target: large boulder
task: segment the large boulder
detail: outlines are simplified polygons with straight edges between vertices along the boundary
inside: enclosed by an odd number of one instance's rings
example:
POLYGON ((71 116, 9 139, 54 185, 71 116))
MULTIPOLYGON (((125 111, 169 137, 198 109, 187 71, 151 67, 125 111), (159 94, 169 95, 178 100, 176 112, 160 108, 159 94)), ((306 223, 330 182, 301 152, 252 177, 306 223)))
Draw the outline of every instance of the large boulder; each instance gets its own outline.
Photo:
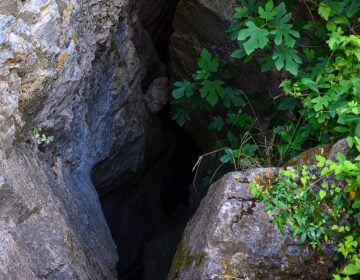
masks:
POLYGON ((270 213, 265 211, 265 205, 254 197, 249 190, 249 184, 256 180, 271 181, 276 177, 277 170, 273 168, 259 168, 241 172, 235 172, 229 173, 211 186, 206 196, 202 201, 195 215, 188 224, 178 249, 167 279, 179 279, 183 280, 200 279, 325 279, 331 263, 326 257, 321 255, 310 247, 300 243, 292 237, 288 230, 283 236, 278 229, 276 224, 272 223, 272 217, 270 213))

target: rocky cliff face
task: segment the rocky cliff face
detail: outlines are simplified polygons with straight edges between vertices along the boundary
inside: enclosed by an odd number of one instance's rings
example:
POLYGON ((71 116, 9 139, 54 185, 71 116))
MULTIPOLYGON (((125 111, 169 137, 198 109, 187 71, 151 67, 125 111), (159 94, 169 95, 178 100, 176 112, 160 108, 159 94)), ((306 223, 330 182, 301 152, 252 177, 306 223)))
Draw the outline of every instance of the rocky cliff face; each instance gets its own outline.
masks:
POLYGON ((110 1, 37 0, 33 1, 5 1, 0 3, 0 155, 0 238, 1 242, 0 279, 114 279, 116 274, 114 270, 117 259, 116 250, 102 213, 98 197, 90 177, 90 172, 97 163, 102 163, 92 175, 100 193, 109 192, 111 176, 137 172, 145 155, 146 124, 153 122, 143 102, 141 68, 133 37, 136 24, 135 1, 116 0, 110 1), (53 136, 55 141, 47 145, 36 143, 32 131, 39 126, 46 137, 53 136))

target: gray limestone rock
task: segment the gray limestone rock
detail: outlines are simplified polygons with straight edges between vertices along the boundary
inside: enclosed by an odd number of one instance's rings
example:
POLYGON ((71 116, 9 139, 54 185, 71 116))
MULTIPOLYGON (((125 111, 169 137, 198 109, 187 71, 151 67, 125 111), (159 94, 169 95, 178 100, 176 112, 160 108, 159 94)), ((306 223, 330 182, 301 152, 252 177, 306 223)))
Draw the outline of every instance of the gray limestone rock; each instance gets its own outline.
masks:
POLYGON ((162 77, 156 79, 152 82, 147 90, 145 95, 144 98, 146 104, 151 113, 155 114, 158 112, 167 104, 168 100, 168 84, 169 82, 167 77, 162 77))
POLYGON ((255 199, 249 189, 249 183, 257 178, 270 179, 276 176, 276 168, 261 168, 240 172, 233 172, 226 175, 220 180, 210 186, 209 191, 192 219, 188 224, 178 249, 167 279, 193 280, 199 279, 325 279, 329 263, 324 256, 319 257, 316 251, 292 238, 289 232, 284 236, 279 231, 276 224, 272 223, 272 217, 270 213, 264 211, 264 204, 255 199))
POLYGON ((136 173, 144 159, 145 151, 146 126, 150 117, 145 107, 142 90, 139 59, 133 42, 134 32, 132 25, 132 1, 120 0, 105 1, 93 0, 86 1, 62 0, 9 1, 0 1, 0 211, 0 279, 116 279, 115 266, 118 260, 116 249, 104 218, 94 184, 98 187, 99 193, 107 193, 111 187, 108 183, 114 175, 120 176, 129 172, 136 173), (54 141, 47 145, 36 143, 32 131, 39 126, 45 135, 54 137, 54 141))

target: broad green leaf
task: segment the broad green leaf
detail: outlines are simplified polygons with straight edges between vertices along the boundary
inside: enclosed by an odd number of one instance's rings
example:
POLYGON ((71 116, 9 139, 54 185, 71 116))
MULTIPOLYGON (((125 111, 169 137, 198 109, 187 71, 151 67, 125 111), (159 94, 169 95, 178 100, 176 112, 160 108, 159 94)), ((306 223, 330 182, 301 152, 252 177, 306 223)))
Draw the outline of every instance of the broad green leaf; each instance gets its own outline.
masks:
POLYGON ((202 98, 205 98, 210 105, 215 106, 221 96, 221 99, 224 95, 224 88, 222 87, 223 81, 221 81, 217 80, 213 81, 206 80, 201 83, 203 86, 199 89, 202 98))
POLYGON ((345 133, 350 131, 348 128, 340 126, 336 126, 334 129, 334 131, 341 133, 345 133))
POLYGON ((360 137, 360 125, 359 121, 356 125, 355 129, 355 133, 354 131, 356 137, 360 137))
POLYGON ((318 93, 319 93, 318 87, 316 83, 316 82, 309 78, 303 78, 302 80, 301 78, 301 83, 308 88, 318 93))
POLYGON ((222 163, 226 163, 232 161, 233 157, 233 150, 229 148, 225 148, 224 152, 226 153, 222 156, 221 156, 220 160, 222 163))
POLYGON ((286 96, 282 97, 277 107, 280 110, 294 110, 298 105, 298 100, 292 96, 286 96))
MULTIPOLYGON (((238 1, 240 2, 239 6, 242 7, 246 7, 250 13, 251 11, 252 13, 257 12, 259 3, 259 0, 242 0, 238 1)), ((238 8, 235 8, 235 12, 236 10, 238 8)))
POLYGON ((340 163, 344 163, 346 160, 346 159, 344 155, 345 154, 343 154, 339 152, 338 154, 337 152, 337 157, 340 163))
POLYGON ((245 55, 246 57, 246 53, 243 47, 239 48, 238 48, 234 50, 231 54, 231 57, 238 59, 240 59, 244 57, 245 55))
POLYGON ((285 70, 289 72, 295 76, 297 75, 299 66, 302 62, 301 58, 299 57, 297 52, 295 49, 285 48, 277 48, 277 49, 273 55, 273 58, 275 62, 275 68, 278 70, 285 68, 285 70))
POLYGON ((348 125, 352 123, 356 123, 360 121, 360 117, 356 115, 351 114, 347 114, 343 113, 341 114, 340 114, 338 119, 337 121, 339 124, 348 125))
POLYGON ((247 7, 245 6, 241 6, 243 7, 236 7, 235 10, 235 14, 233 16, 234 19, 240 19, 249 14, 249 11, 247 7))
POLYGON ((331 98, 329 96, 325 95, 321 96, 320 96, 310 99, 310 103, 309 102, 308 106, 312 106, 310 104, 311 103, 313 108, 316 112, 320 112, 325 108, 328 106, 331 101, 331 98))
POLYGON ((232 104, 233 105, 236 107, 241 107, 245 106, 245 103, 242 97, 243 93, 242 91, 238 89, 235 89, 228 87, 225 89, 223 100, 223 103, 226 108, 230 108, 232 104))
POLYGON ((351 1, 351 4, 347 7, 346 12, 346 16, 349 18, 353 17, 359 10, 360 8, 360 3, 357 1, 351 1))
POLYGON ((259 17, 266 20, 267 21, 271 20, 276 16, 277 12, 277 8, 274 8, 274 4, 272 0, 268 0, 265 6, 265 10, 263 7, 259 7, 258 9, 259 17))
POLYGON ((349 264, 344 267, 344 268, 341 272, 342 274, 347 275, 351 275, 360 274, 360 268, 354 264, 349 264))
POLYGON ((276 26, 280 26, 287 23, 291 18, 292 14, 291 13, 287 13, 285 4, 283 3, 285 2, 282 2, 278 5, 277 10, 277 14, 275 18, 271 22, 272 25, 276 26))
POLYGON ((279 26, 275 30, 271 31, 271 35, 275 35, 274 41, 277 46, 281 45, 284 42, 286 46, 292 48, 295 46, 296 41, 297 40, 293 38, 300 38, 300 33, 292 29, 291 30, 292 26, 291 24, 283 24, 279 26))
POLYGON ((218 71, 219 61, 216 57, 212 57, 212 56, 209 51, 208 51, 205 49, 203 49, 198 60, 198 66, 203 70, 209 72, 216 72, 218 71))
POLYGON ((315 58, 315 51, 313 49, 307 48, 302 48, 303 51, 307 58, 311 61, 315 58))
POLYGON ((266 72, 270 70, 273 66, 274 68, 274 62, 271 55, 264 55, 266 56, 262 57, 259 58, 261 63, 261 70, 262 72, 266 72))
POLYGON ((359 209, 360 207, 360 200, 358 197, 353 204, 352 207, 354 209, 359 209))
POLYGON ((248 55, 252 54, 256 49, 263 49, 267 45, 269 41, 268 37, 270 32, 266 29, 257 27, 254 22, 250 21, 249 21, 244 24, 248 27, 239 31, 237 39, 242 42, 246 53, 248 55))
POLYGON ((188 109, 182 108, 176 108, 172 115, 172 119, 176 121, 177 122, 179 126, 183 126, 186 122, 186 121, 190 120, 190 113, 188 109))
POLYGON ((178 88, 172 91, 172 95, 175 99, 179 99, 185 96, 188 97, 189 97, 193 94, 195 87, 190 81, 184 80, 182 81, 178 81, 173 84, 177 87, 179 87, 178 88))
POLYGON ((320 200, 323 200, 326 196, 326 191, 322 190, 319 191, 319 196, 320 200))
POLYGON ((331 13, 331 7, 323 3, 322 2, 319 6, 318 10, 318 14, 324 19, 327 21, 328 20, 331 13))
POLYGON ((227 139, 231 142, 236 142, 237 144, 238 140, 238 139, 233 132, 229 131, 227 133, 227 139))
POLYGON ((221 131, 222 130, 224 125, 225 125, 225 123, 222 117, 220 116, 215 116, 213 119, 212 123, 210 123, 209 127, 210 129, 214 129, 218 131, 221 131))
POLYGON ((253 144, 246 143, 245 145, 244 143, 243 150, 244 154, 249 157, 253 156, 255 152, 258 149, 257 145, 253 144))

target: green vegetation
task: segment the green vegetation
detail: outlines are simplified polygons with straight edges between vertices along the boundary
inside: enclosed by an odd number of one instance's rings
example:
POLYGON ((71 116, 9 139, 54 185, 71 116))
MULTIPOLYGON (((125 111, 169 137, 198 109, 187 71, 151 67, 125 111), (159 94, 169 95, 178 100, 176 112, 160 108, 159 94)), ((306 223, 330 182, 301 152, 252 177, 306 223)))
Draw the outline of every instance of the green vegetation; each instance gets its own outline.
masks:
POLYGON ((360 254, 359 250, 360 234, 360 89, 360 2, 348 0, 305 1, 301 4, 297 1, 268 1, 240 0, 240 5, 235 11, 233 22, 227 31, 232 39, 238 42, 238 48, 232 52, 231 57, 247 62, 255 59, 261 62, 263 71, 277 71, 282 80, 280 86, 284 94, 274 98, 279 114, 288 114, 285 122, 273 125, 271 141, 267 142, 259 123, 259 118, 246 93, 234 85, 231 68, 203 49, 198 61, 199 70, 188 80, 176 82, 173 94, 173 118, 182 126, 191 119, 191 114, 195 110, 204 112, 209 118, 209 128, 219 134, 215 149, 224 153, 219 159, 224 164, 230 163, 237 169, 242 169, 247 164, 241 164, 254 158, 263 165, 280 165, 308 147, 320 144, 332 143, 345 137, 352 152, 348 155, 339 154, 336 162, 317 156, 318 163, 316 167, 300 166, 293 170, 280 170, 280 178, 275 180, 270 187, 253 184, 251 188, 254 194, 266 204, 266 209, 274 212, 275 221, 282 233, 286 224, 292 228, 294 236, 299 236, 302 242, 309 242, 312 246, 320 248, 324 242, 332 242, 342 261, 333 279, 351 279, 360 275, 360 254), (289 11, 303 11, 310 20, 304 21, 289 11))
POLYGON ((51 143, 54 139, 54 137, 52 136, 47 136, 43 133, 41 133, 42 129, 41 127, 35 127, 33 130, 33 135, 38 145, 42 144, 47 145, 51 143))

